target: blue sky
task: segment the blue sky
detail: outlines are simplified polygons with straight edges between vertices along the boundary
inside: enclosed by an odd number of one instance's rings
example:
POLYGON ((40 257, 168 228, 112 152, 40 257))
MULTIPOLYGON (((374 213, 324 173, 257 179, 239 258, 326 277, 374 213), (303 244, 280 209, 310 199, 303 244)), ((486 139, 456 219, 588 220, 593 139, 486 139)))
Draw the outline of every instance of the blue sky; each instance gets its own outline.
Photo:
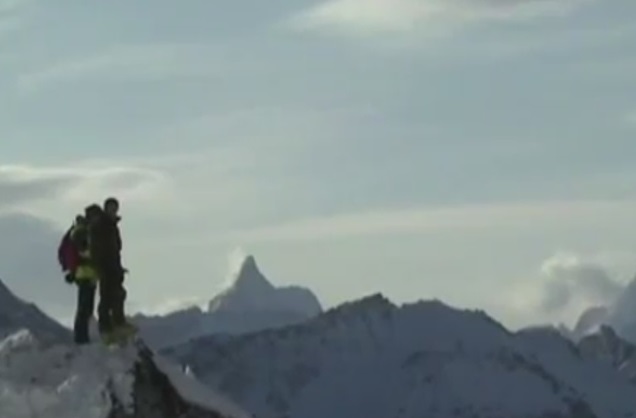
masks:
MULTIPOLYGON (((569 320, 586 303, 604 302, 608 294, 578 277, 594 265, 607 274, 592 283, 627 280, 636 270, 632 227, 636 206, 636 166, 634 162, 636 123, 636 29, 633 0, 517 0, 501 3, 488 0, 360 0, 239 2, 191 0, 178 3, 156 0, 151 6, 119 1, 101 3, 5 0, 0 3, 0 190, 6 195, 0 211, 27 213, 63 228, 87 202, 112 194, 122 197, 131 309, 157 309, 183 301, 210 299, 224 281, 228 257, 237 247, 254 254, 265 273, 277 284, 295 283, 311 287, 327 306, 380 290, 397 302, 436 297, 458 306, 484 308, 509 325, 546 320, 569 320), (556 287, 571 295, 548 310, 545 303, 556 287)), ((56 302, 47 300, 47 287, 61 285, 53 279, 21 279, 19 267, 0 274, 59 318, 72 314, 61 299, 73 297, 70 289, 56 302)))

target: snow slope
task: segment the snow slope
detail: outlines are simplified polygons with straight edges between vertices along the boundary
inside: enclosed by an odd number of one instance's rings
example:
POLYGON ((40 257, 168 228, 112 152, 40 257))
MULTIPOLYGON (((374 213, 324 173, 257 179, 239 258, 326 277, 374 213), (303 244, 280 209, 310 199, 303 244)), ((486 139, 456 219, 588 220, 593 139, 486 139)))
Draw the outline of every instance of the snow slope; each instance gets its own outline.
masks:
POLYGON ((245 418, 249 416, 233 404, 208 390, 206 395, 201 395, 201 386, 191 378, 171 369, 167 374, 149 350, 132 345, 122 348, 108 348, 100 344, 84 346, 56 345, 44 345, 29 331, 21 330, 5 339, 0 345, 0 418, 37 418, 42 417, 75 418, 174 418, 178 416, 208 418, 245 418))
POLYGON ((178 311, 162 316, 151 316, 137 315, 134 319, 140 328, 145 340, 154 348, 159 349, 186 342, 191 339, 212 334, 239 334, 283 326, 300 322, 317 315, 323 310, 317 298, 310 290, 298 286, 276 287, 269 282, 259 269, 253 256, 247 256, 232 281, 231 285, 211 301, 207 311, 194 307, 178 311))
POLYGON ((396 306, 379 294, 358 301, 345 304, 302 324, 230 338, 207 337, 164 351, 165 355, 186 366, 210 387, 227 394, 259 417, 329 418, 421 418, 540 418, 612 418, 636 416, 636 388, 609 364, 592 357, 583 357, 578 347, 553 328, 536 328, 513 334, 482 312, 457 310, 435 301, 396 306))
POLYGON ((0 280, 0 339, 24 328, 28 329, 42 341, 49 342, 71 341, 71 334, 69 330, 42 312, 38 307, 19 298, 0 280))

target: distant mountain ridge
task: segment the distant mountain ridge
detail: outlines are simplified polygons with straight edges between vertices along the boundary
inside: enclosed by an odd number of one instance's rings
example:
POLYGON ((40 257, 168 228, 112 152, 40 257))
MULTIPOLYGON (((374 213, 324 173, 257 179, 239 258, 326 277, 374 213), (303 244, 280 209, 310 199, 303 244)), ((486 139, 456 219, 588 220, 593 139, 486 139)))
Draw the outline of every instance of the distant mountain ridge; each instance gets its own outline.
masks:
POLYGON ((229 286, 209 302, 207 311, 195 306, 170 313, 166 315, 153 316, 137 315, 134 320, 140 327, 143 336, 152 347, 161 348, 185 342, 191 339, 212 334, 239 334, 283 326, 304 321, 323 312, 319 300, 310 290, 299 286, 276 287, 262 274, 253 256, 248 254, 245 258, 229 286))
POLYGON ((588 340, 581 348, 552 328, 533 328, 514 333, 510 331, 483 312, 454 309, 437 300, 396 306, 379 293, 356 301, 349 302, 302 323, 240 336, 213 336, 201 338, 163 351, 164 355, 188 368, 198 379, 231 398, 256 416, 264 418, 292 417, 299 418, 403 417, 458 418, 553 418, 613 418, 633 416, 636 406, 636 389, 627 376, 618 372, 615 362, 603 360, 610 352, 598 341, 588 340))
POLYGON ((63 326, 40 310, 35 304, 26 302, 17 296, 0 280, 0 340, 21 330, 28 330, 40 340, 49 343, 67 342, 72 341, 71 331, 63 326))

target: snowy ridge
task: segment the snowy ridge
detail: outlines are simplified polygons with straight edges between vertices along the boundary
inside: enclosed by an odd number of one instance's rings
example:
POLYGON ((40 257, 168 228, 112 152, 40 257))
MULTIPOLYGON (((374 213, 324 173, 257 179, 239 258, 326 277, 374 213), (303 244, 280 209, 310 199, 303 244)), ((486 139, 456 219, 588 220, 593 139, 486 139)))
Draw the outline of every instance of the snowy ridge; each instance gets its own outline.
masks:
POLYGON ((321 313, 322 308, 316 296, 309 290, 298 286, 276 287, 270 283, 260 271, 253 256, 247 256, 234 277, 231 285, 211 300, 207 312, 195 306, 162 316, 151 316, 137 315, 134 319, 140 328, 145 340, 156 350, 183 343, 195 338, 213 334, 242 334, 272 328, 276 328, 304 321, 321 313))
POLYGON ((453 309, 439 301, 423 301, 398 307, 381 295, 373 295, 360 301, 347 303, 304 323, 233 338, 207 337, 164 351, 165 355, 191 368, 194 374, 211 387, 231 397, 259 417, 329 418, 375 417, 480 418, 612 418, 636 416, 636 388, 610 364, 591 357, 584 357, 576 345, 562 336, 557 329, 541 327, 513 334, 483 312, 453 309))
POLYGON ((207 418, 248 418, 247 414, 228 401, 197 384, 194 379, 163 365, 159 367, 150 350, 132 345, 120 348, 108 348, 100 344, 83 346, 55 345, 44 346, 29 331, 23 330, 5 339, 0 345, 0 416, 4 418, 173 418, 177 416, 207 418))
POLYGON ((132 379, 126 372, 132 368, 135 356, 129 349, 114 354, 104 347, 97 345, 79 348, 70 346, 60 345, 45 347, 28 331, 20 331, 3 342, 0 357, 0 416, 14 418, 41 417, 80 418, 108 418, 115 399, 126 411, 131 407, 132 379), (113 393, 113 399, 106 395, 113 393))

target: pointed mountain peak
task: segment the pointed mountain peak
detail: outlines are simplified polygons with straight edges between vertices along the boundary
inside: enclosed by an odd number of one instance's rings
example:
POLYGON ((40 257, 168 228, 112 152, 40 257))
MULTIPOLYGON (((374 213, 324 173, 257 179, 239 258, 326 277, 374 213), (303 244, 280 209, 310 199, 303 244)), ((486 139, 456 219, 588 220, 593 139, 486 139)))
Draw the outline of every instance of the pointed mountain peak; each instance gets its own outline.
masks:
POLYGON ((274 287, 261 272, 256 262, 255 258, 251 255, 247 255, 241 263, 237 273, 236 273, 231 287, 236 288, 248 288, 256 290, 272 290, 274 287))
POLYGON ((27 305, 27 302, 22 300, 14 294, 12 290, 0 279, 0 311, 8 311, 13 309, 17 306, 22 305, 27 305))
POLYGON ((0 279, 0 294, 12 294, 12 293, 8 287, 3 281, 4 280, 0 279))
POLYGON ((297 286, 291 286, 277 287, 264 276, 257 265, 254 256, 241 254, 239 258, 235 253, 231 264, 235 267, 230 277, 230 285, 223 291, 211 300, 208 306, 208 312, 230 311, 235 312, 283 312, 304 317, 312 316, 319 313, 322 309, 316 297, 310 290, 297 286))

